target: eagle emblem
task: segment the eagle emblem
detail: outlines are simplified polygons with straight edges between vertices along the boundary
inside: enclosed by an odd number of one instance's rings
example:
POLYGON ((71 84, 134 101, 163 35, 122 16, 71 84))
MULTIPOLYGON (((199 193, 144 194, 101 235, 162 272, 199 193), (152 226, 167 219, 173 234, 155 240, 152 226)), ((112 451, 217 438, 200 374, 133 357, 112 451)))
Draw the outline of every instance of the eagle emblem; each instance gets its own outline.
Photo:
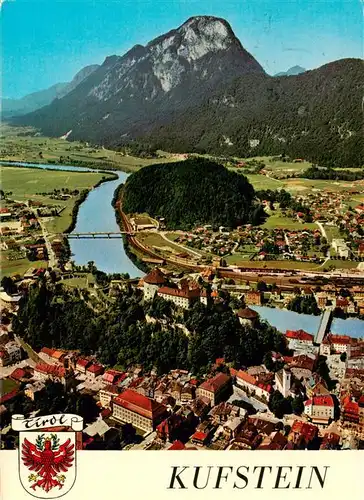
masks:
POLYGON ((61 489, 65 481, 65 477, 62 473, 67 471, 72 465, 74 460, 75 447, 69 438, 62 444, 56 434, 51 434, 49 438, 42 434, 37 436, 36 445, 25 438, 22 447, 22 458, 24 465, 31 471, 35 471, 28 478, 29 482, 34 482, 30 487, 34 490, 39 487, 47 492, 57 486, 61 489))

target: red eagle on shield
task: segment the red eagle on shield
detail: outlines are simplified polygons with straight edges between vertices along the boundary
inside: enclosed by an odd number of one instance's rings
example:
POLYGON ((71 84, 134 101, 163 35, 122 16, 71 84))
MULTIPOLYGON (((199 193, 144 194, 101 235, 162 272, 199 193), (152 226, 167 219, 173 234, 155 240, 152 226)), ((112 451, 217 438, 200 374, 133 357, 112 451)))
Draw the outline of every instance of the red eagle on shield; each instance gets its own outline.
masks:
POLYGON ((25 438, 22 447, 22 458, 24 465, 30 470, 38 474, 31 474, 28 479, 35 483, 30 487, 35 491, 37 487, 41 488, 47 493, 57 485, 61 490, 65 479, 65 475, 59 473, 66 472, 73 465, 74 459, 75 447, 69 438, 61 445, 55 433, 48 437, 44 437, 44 433, 37 437, 35 444, 31 443, 28 439, 25 438))

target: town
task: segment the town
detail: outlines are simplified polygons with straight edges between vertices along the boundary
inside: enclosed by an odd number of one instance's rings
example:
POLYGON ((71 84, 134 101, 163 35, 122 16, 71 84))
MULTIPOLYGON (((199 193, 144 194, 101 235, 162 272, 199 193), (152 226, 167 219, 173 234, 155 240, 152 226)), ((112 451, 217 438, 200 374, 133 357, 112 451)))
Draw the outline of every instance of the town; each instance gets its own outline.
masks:
MULTIPOLYGON (((183 314, 198 312, 204 317, 209 311, 229 304, 228 309, 240 328, 247 333, 266 328, 253 307, 267 301, 282 301, 286 304, 309 297, 323 316, 316 336, 299 328, 286 331, 275 341, 280 350, 267 350, 260 364, 240 364, 221 357, 208 364, 207 372, 191 371, 177 365, 165 372, 157 368, 146 369, 142 363, 111 366, 100 361, 97 354, 84 354, 81 349, 64 349, 59 346, 34 348, 13 331, 13 325, 30 291, 42 287, 62 286, 62 280, 42 270, 22 279, 3 279, 1 301, 0 373, 3 389, 0 402, 2 446, 9 449, 15 446, 15 437, 9 424, 11 414, 25 407, 40 415, 48 398, 62 398, 62 393, 81 399, 87 424, 77 443, 83 449, 139 449, 168 450, 203 449, 219 450, 362 449, 364 444, 364 339, 330 333, 330 327, 333 311, 340 309, 345 313, 364 311, 364 290, 363 286, 352 286, 349 291, 328 284, 315 290, 308 287, 283 290, 265 284, 243 285, 232 284, 230 279, 219 277, 218 269, 210 267, 203 273, 177 274, 157 266, 140 280, 116 279, 109 282, 106 300, 116 304, 127 294, 138 294, 146 309, 145 323, 166 332, 177 327, 190 342, 194 337, 193 327, 183 319, 183 314)), ((94 283, 94 294, 98 294, 98 285, 94 283)))

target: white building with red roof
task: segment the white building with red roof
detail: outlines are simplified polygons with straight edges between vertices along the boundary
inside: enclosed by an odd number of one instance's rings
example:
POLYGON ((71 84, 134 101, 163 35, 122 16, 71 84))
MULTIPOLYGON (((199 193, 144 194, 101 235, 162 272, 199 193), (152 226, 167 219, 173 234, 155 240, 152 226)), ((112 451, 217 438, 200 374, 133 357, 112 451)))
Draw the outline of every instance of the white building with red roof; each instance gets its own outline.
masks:
POLYGON ((59 382, 66 386, 67 378, 67 372, 65 368, 61 366, 57 365, 51 365, 44 363, 38 363, 34 368, 34 379, 43 381, 50 380, 53 382, 59 382))
POLYGON ((104 370, 104 369, 103 365, 96 363, 94 363, 86 369, 86 377, 92 379, 94 379, 99 376, 103 374, 104 370))
POLYGON ((130 389, 127 389, 111 401, 112 408, 112 414, 113 418, 122 422, 130 423, 136 427, 147 432, 153 431, 166 415, 167 411, 166 407, 152 399, 142 395, 130 389))
POLYGON ((348 336, 344 335, 337 335, 329 334, 323 341, 320 346, 320 354, 327 356, 335 353, 339 354, 344 353, 350 353, 350 347, 352 343, 352 338, 348 336))
POLYGON ((328 395, 313 396, 310 400, 305 401, 304 406, 304 413, 308 416, 312 423, 328 425, 330 421, 334 419, 334 413, 335 407, 333 398, 330 394, 328 395))
POLYGON ((200 289, 195 287, 196 288, 190 288, 188 283, 184 283, 180 286, 164 286, 160 288, 156 294, 164 299, 172 302, 179 307, 184 309, 188 309, 192 304, 194 302, 200 298, 200 289))
POLYGON ((296 331, 291 330, 287 330, 285 335, 288 341, 292 340, 296 340, 308 345, 312 345, 314 340, 314 336, 308 333, 301 329, 300 329, 296 331))
POLYGON ((235 375, 236 379, 236 384, 244 390, 248 390, 255 393, 259 397, 263 396, 268 399, 273 389, 271 384, 260 382, 258 377, 254 376, 243 370, 239 370, 235 375))
POLYGON ((165 275, 159 268, 155 268, 148 274, 143 278, 143 292, 145 300, 152 300, 158 291, 158 289, 167 284, 168 282, 165 275))

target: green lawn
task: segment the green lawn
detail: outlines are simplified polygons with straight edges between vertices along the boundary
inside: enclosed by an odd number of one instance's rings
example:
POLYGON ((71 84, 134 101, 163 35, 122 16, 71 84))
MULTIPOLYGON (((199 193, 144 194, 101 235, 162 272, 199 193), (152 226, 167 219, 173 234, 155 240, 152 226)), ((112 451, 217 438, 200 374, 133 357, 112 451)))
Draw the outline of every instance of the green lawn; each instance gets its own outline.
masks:
POLYGON ((282 216, 280 212, 278 212, 268 217, 265 222, 262 226, 263 228, 272 229, 291 229, 295 230, 316 229, 319 227, 314 223, 300 223, 297 219, 293 219, 289 217, 282 216))
POLYGON ((0 380, 0 394, 6 394, 12 391, 18 387, 19 387, 19 384, 11 379, 7 378, 5 379, 0 380))
POLYGON ((30 261, 26 258, 15 260, 8 260, 7 258, 9 251, 0 251, 0 276, 12 276, 18 274, 22 276, 29 268, 33 267, 37 269, 40 268, 48 268, 48 262, 43 260, 37 261, 30 261))
POLYGON ((285 184, 285 182, 283 181, 270 178, 264 175, 256 174, 247 174, 249 175, 245 175, 253 186, 255 190, 272 189, 272 190, 282 188, 284 188, 285 184))
POLYGON ((340 232, 338 227, 334 226, 332 226, 324 225, 324 228, 327 235, 328 241, 330 244, 334 238, 335 239, 342 238, 342 236, 340 232))

